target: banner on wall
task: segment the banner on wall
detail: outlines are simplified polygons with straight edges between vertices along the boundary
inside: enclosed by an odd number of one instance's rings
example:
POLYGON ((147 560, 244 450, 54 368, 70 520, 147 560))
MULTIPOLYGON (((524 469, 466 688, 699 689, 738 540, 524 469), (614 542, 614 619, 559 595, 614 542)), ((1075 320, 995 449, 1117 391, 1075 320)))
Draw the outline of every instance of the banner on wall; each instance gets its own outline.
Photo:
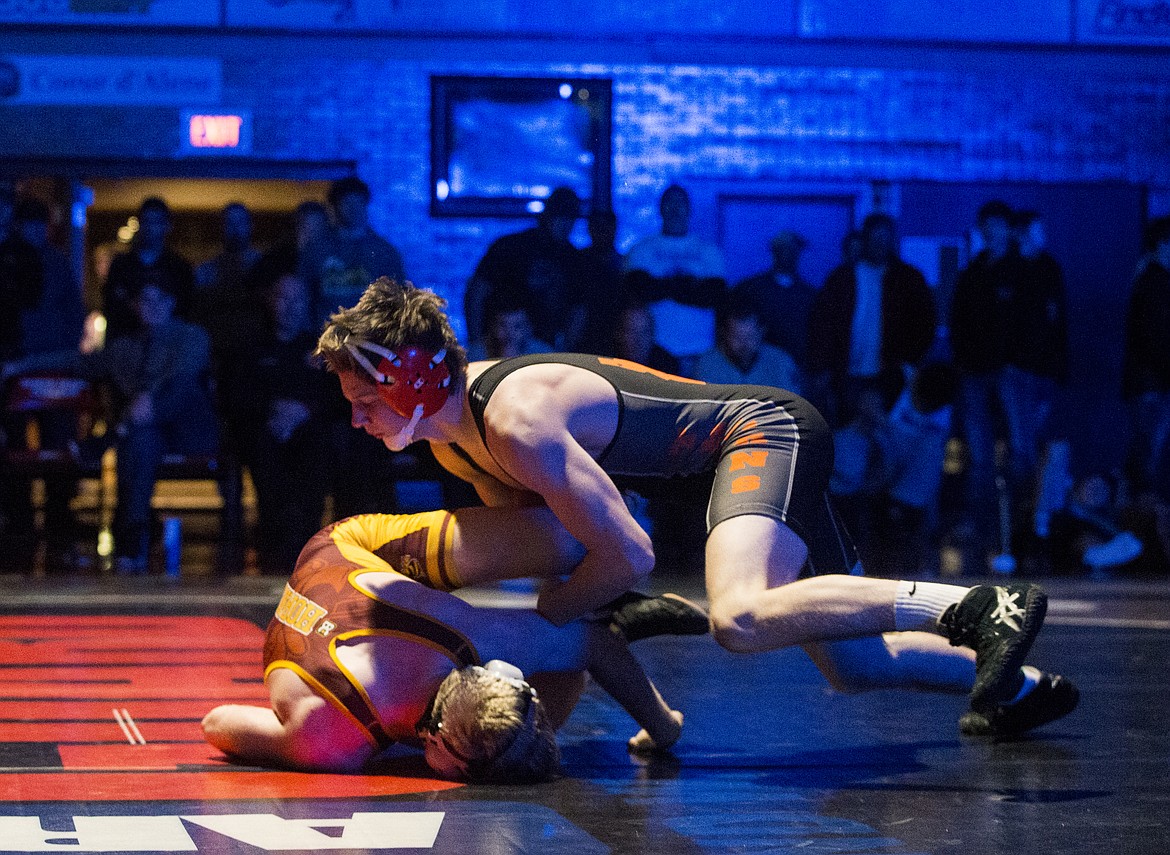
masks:
POLYGON ((668 3, 648 3, 643 0, 464 0, 225 0, 225 25, 244 28, 325 29, 444 32, 466 32, 472 20, 476 32, 504 34, 563 34, 700 33, 716 35, 739 34, 793 36, 794 0, 739 0, 730 7, 725 0, 674 0, 668 3))
POLYGON ((39 0, 33 3, 26 0, 0 0, 0 22, 39 24, 73 24, 82 25, 105 24, 135 26, 164 24, 184 26, 218 26, 221 22, 219 3, 184 0, 39 0))
POLYGON ((48 55, 0 55, 0 105, 102 105, 181 106, 196 104, 214 105, 220 101, 222 88, 222 64, 218 59, 187 58, 48 55))
POLYGON ((1070 0, 1032 0, 1022 3, 1017 0, 868 0, 861 15, 856 0, 799 0, 798 24, 800 36, 819 38, 875 39, 1024 43, 1068 43, 1072 29, 1070 0))
POLYGON ((1089 43, 1134 44, 1170 44, 1170 3, 1165 0, 1080 0, 1078 19, 1077 41, 1089 43))

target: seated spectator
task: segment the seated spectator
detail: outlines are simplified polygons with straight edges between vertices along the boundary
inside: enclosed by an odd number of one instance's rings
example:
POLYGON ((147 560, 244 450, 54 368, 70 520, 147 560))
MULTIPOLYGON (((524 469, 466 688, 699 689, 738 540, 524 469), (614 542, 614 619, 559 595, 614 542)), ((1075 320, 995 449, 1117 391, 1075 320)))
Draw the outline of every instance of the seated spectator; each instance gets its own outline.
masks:
POLYGON ((203 329, 175 318, 176 299, 169 277, 146 281, 129 301, 135 315, 135 332, 113 338, 104 349, 83 355, 75 350, 34 355, 7 363, 0 370, 3 377, 39 370, 65 370, 109 384, 119 416, 114 432, 117 455, 117 506, 114 519, 115 567, 119 572, 145 572, 147 567, 152 497, 158 468, 165 453, 212 454, 218 450, 218 431, 208 383, 210 357, 208 336, 203 329))
POLYGON ((958 389, 958 377, 952 366, 931 362, 917 371, 887 372, 878 384, 862 392, 856 419, 834 432, 835 461, 830 487, 844 516, 853 518, 865 562, 867 551, 871 552, 867 566, 886 567, 918 566, 924 558, 924 549, 937 520, 946 444, 951 433, 953 407, 958 389), (886 560, 873 555, 881 542, 899 552, 886 560))
POLYGON ((470 343, 468 350, 468 361, 506 358, 537 353, 552 352, 552 346, 535 337, 528 305, 520 295, 505 291, 490 295, 485 306, 484 339, 470 343))
POLYGON ((655 341, 655 321, 649 303, 634 296, 619 311, 608 347, 602 348, 602 353, 633 362, 670 374, 680 374, 680 362, 655 341))
POLYGON ((304 543, 321 525, 328 485, 326 429, 321 410, 326 400, 328 376, 310 359, 317 337, 309 327, 310 294, 307 284, 293 273, 286 273, 270 284, 265 293, 266 321, 264 329, 240 355, 233 381, 224 396, 243 462, 249 468, 256 491, 258 516, 257 551, 261 572, 287 573, 304 543))
POLYGON ((800 393, 801 382, 798 369, 792 357, 784 351, 764 341, 765 325, 760 305, 741 292, 729 297, 718 310, 716 346, 700 356, 695 369, 695 378, 711 383, 761 385, 777 387, 800 393))

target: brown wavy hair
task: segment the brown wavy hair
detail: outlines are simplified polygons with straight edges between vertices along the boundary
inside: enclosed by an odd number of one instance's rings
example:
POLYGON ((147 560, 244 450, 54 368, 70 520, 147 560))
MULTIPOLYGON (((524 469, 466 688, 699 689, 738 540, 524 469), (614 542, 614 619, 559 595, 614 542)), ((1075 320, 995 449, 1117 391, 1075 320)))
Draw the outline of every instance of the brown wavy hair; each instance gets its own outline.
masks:
POLYGON ((345 345, 354 338, 380 345, 394 351, 406 346, 420 347, 435 353, 446 348, 445 361, 454 386, 465 377, 467 362, 466 352, 459 343, 445 311, 446 301, 430 291, 382 277, 369 285, 355 306, 348 308, 339 308, 330 318, 318 341, 315 354, 323 358, 330 369, 336 373, 347 371, 366 376, 345 345))

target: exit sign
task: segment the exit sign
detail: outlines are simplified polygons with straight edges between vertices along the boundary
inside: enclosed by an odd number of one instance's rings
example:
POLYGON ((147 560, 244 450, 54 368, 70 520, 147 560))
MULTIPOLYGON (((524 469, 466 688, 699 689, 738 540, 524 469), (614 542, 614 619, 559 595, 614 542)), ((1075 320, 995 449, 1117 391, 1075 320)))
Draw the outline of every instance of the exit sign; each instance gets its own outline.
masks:
POLYGON ((184 111, 181 118, 182 153, 206 153, 229 154, 251 153, 251 116, 248 112, 215 114, 191 111, 184 111))

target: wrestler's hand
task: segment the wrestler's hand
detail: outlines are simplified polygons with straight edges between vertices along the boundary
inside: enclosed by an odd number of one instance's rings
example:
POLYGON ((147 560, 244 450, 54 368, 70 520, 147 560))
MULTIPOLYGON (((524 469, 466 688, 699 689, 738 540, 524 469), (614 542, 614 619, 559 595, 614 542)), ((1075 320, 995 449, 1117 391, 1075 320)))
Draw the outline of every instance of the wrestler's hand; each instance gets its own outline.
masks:
POLYGON ((645 729, 640 730, 637 734, 628 741, 628 750, 634 753, 641 754, 667 750, 680 739, 684 717, 680 711, 672 710, 671 716, 677 726, 673 738, 656 742, 645 729))

